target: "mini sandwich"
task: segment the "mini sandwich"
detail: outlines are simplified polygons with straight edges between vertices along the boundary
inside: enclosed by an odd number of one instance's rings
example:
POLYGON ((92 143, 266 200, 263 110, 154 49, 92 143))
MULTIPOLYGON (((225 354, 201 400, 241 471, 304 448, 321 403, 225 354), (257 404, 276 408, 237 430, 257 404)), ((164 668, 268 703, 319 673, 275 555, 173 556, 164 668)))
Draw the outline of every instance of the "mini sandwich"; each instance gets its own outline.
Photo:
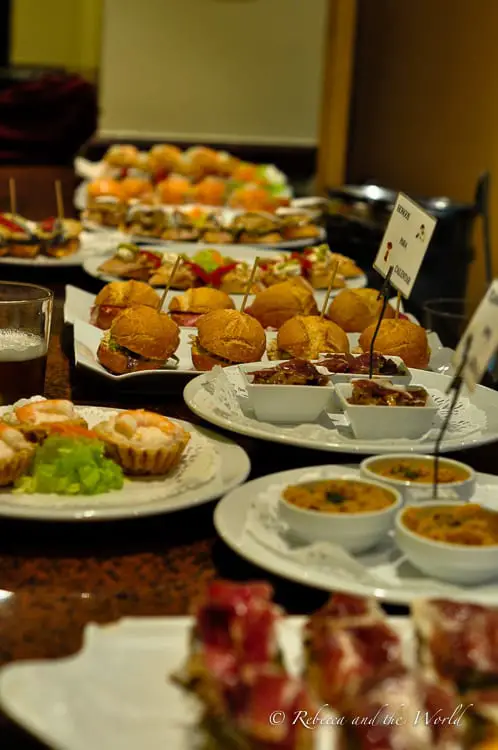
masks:
POLYGON ((179 345, 179 329, 175 322, 166 314, 145 306, 127 308, 115 318, 109 330, 104 336, 98 349, 97 356, 102 366, 112 373, 118 375, 145 370, 156 370, 164 366, 173 356, 179 345))
POLYGON ((166 214, 162 208, 158 206, 148 205, 138 203, 129 209, 124 224, 125 231, 130 234, 135 236, 152 237, 157 238, 161 237, 167 222, 166 214))
POLYGON ((251 307, 247 309, 247 313, 257 319, 264 328, 270 327, 278 329, 288 320, 298 315, 318 315, 318 310, 312 288, 304 279, 299 277, 274 285, 256 295, 251 307))
POLYGON ((80 236, 82 229, 81 223, 73 219, 65 219, 61 220, 50 218, 40 223, 38 227, 38 235, 42 241, 43 250, 46 255, 57 258, 68 257, 74 254, 80 248, 80 236))
POLYGON ((103 330, 108 330, 116 317, 124 310, 131 307, 144 306, 157 309, 160 299, 156 292, 146 283, 133 280, 127 281, 118 281, 107 284, 98 294, 91 312, 90 322, 103 330))
MULTIPOLYGON (((381 324, 374 345, 374 351, 385 356, 400 357, 408 368, 426 369, 430 359, 430 351, 427 334, 424 328, 408 320, 400 319, 384 319, 381 324)), ((376 326, 375 322, 362 332, 359 341, 360 346, 364 352, 369 352, 376 326)))
POLYGON ((199 240, 201 235, 201 230, 186 218, 181 218, 177 215, 172 214, 168 218, 165 226, 161 235, 162 240, 174 242, 195 242, 199 240))
POLYGON ((242 243, 255 244, 275 244, 281 242, 283 238, 280 232, 280 222, 276 217, 270 214, 254 212, 249 212, 238 216, 233 220, 231 229, 237 237, 238 241, 242 243))
POLYGON ((178 256, 172 252, 163 254, 162 262, 157 269, 153 272, 148 281, 151 286, 158 287, 163 287, 170 283, 171 288, 182 290, 188 289, 194 286, 197 282, 197 276, 185 262, 179 265, 173 277, 171 277, 178 256))
POLYGON ((281 209, 281 212, 276 211, 281 223, 281 232, 285 240, 308 239, 312 240, 320 237, 322 229, 313 223, 314 217, 313 212, 296 212, 289 209, 281 209))
POLYGON ((207 371, 218 365, 224 367, 236 364, 256 362, 260 361, 266 349, 266 338, 264 330, 258 322, 245 313, 234 310, 216 310, 200 317, 197 323, 198 334, 192 341, 192 361, 196 370, 207 371))
MULTIPOLYGON (((252 272, 252 267, 248 264, 244 262, 237 262, 236 266, 231 270, 228 271, 221 277, 220 288, 228 294, 245 294, 252 272)), ((262 280, 263 274, 262 270, 258 267, 256 271, 250 291, 250 294, 257 294, 265 288, 264 284, 262 280)))
MULTIPOLYGON (((376 323, 382 310, 382 301, 377 290, 368 288, 346 289, 340 292, 333 300, 328 309, 327 317, 348 332, 359 333, 369 326, 376 323)), ((394 318, 395 312, 389 304, 384 313, 384 318, 394 318)))
POLYGON ((114 256, 104 261, 98 268, 99 272, 127 279, 133 279, 141 281, 148 281, 151 276, 159 269, 163 261, 163 254, 159 252, 150 251, 131 244, 120 244, 114 256))
POLYGON ((280 360, 297 358, 312 360, 318 359, 320 354, 329 353, 349 353, 350 349, 347 335, 341 328, 331 321, 315 316, 297 316, 285 322, 278 331, 277 338, 270 346, 268 350, 269 359, 280 360))
POLYGON ((99 179, 89 184, 87 188, 87 209, 84 213, 84 218, 89 221, 101 225, 115 228, 120 226, 126 217, 127 207, 123 197, 120 182, 110 179, 99 179))
POLYGON ((136 166, 139 154, 138 150, 135 146, 128 144, 116 144, 109 147, 103 158, 104 162, 111 167, 121 169, 132 168, 136 166))
POLYGON ((276 260, 263 261, 260 265, 262 273, 262 278, 263 282, 267 287, 295 278, 302 277, 302 266, 298 259, 287 256, 277 256, 276 260))
POLYGON ((6 239, 10 255, 14 257, 31 259, 37 257, 41 251, 42 241, 38 235, 37 226, 18 215, 9 213, 0 214, 0 225, 3 235, 6 239))
POLYGON ((330 278, 337 266, 337 271, 333 288, 342 288, 346 286, 345 279, 356 277, 362 275, 362 271, 356 265, 353 260, 345 256, 331 252, 328 244, 322 244, 318 246, 305 249, 300 256, 304 274, 314 288, 328 288, 330 278))
POLYGON ((220 290, 207 287, 189 288, 184 294, 174 297, 171 301, 169 306, 170 316, 178 325, 188 327, 196 327, 198 319, 203 315, 214 310, 235 309, 235 306, 231 298, 224 292, 220 290))

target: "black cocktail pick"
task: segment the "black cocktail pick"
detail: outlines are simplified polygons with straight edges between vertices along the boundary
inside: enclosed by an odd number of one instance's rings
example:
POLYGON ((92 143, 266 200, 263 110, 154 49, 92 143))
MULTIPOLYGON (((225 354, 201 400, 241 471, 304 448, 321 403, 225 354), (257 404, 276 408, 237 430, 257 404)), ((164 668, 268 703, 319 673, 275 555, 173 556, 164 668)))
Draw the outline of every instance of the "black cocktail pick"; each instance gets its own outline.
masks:
POLYGON ((391 266, 386 275, 384 282, 377 299, 380 300, 382 296, 383 302, 379 317, 372 339, 370 347, 369 379, 373 378, 373 364, 374 346, 385 312, 387 306, 390 287, 390 280, 395 266, 391 266))
POLYGON ((433 489, 433 499, 437 500, 439 470, 440 452, 441 446, 453 412, 455 408, 462 389, 463 383, 462 373, 467 363, 469 353, 472 342, 472 335, 469 335, 466 339, 461 361, 457 370, 446 391, 447 396, 453 391, 453 395, 447 413, 445 417, 435 444, 434 472, 433 489))

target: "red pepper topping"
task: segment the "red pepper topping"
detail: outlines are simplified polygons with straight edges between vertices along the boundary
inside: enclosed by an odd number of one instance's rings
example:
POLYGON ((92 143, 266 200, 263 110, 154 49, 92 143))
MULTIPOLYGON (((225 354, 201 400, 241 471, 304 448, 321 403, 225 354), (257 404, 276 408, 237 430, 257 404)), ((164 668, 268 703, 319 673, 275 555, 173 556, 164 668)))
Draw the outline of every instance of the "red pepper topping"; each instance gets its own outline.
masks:
POLYGON ((56 224, 57 219, 54 217, 50 217, 40 222, 40 227, 42 231, 47 232, 51 232, 55 230, 56 224))
POLYGON ((141 250, 139 254, 145 258, 153 267, 157 269, 161 266, 162 262, 161 258, 153 253, 147 251, 141 250))
POLYGON ((0 214, 0 225, 12 232, 17 232, 28 233, 25 227, 18 223, 9 219, 2 214, 0 214))
POLYGON ((185 261, 186 265, 207 285, 215 287, 220 286, 223 276, 230 271, 236 268, 237 263, 221 266, 211 272, 207 271, 200 266, 190 261, 185 261))

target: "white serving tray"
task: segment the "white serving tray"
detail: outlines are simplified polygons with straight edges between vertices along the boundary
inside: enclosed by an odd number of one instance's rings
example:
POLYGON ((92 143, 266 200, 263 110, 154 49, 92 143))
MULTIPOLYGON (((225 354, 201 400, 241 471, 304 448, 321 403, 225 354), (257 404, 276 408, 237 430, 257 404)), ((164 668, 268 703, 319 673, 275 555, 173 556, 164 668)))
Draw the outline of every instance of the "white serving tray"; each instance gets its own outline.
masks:
MULTIPOLYGON (((193 750, 197 745, 196 722, 198 718, 198 705, 168 680, 169 675, 180 668, 187 655, 189 637, 193 622, 187 617, 169 618, 131 618, 106 626, 90 625, 86 628, 83 647, 79 653, 66 659, 17 663, 4 667, 0 672, 0 707, 14 720, 54 750, 169 750, 193 750)), ((288 670, 298 675, 302 661, 302 630, 305 618, 289 617, 281 623, 280 640, 288 670)), ((409 619, 399 617, 388 620, 401 636, 406 660, 409 665, 414 660, 414 643, 413 630, 409 619)), ((323 741, 315 747, 337 750, 336 728, 313 729, 313 735, 323 731, 323 741)))

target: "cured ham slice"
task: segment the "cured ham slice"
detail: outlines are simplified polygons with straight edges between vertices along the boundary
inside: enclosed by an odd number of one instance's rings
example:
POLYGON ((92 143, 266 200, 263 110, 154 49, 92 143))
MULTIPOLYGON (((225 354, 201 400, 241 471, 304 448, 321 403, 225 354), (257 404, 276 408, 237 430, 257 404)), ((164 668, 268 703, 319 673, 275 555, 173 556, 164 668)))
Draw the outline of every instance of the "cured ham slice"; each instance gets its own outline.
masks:
POLYGON ((198 697, 204 710, 204 727, 218 739, 219 746, 224 748, 233 745, 226 739, 236 740, 234 746, 255 750, 313 750, 316 735, 301 722, 293 720, 300 710, 307 716, 314 716, 319 710, 302 681, 287 674, 280 663, 275 628, 281 610, 271 602, 272 588, 266 584, 255 583, 242 585, 217 580, 209 586, 204 600, 198 608, 191 644, 191 652, 183 671, 172 678, 198 697), (275 712, 276 722, 270 719, 275 712))
POLYGON ((353 700, 345 714, 346 721, 342 729, 342 750, 430 750, 462 750, 465 726, 462 720, 462 708, 455 693, 447 686, 430 682, 416 674, 402 670, 398 673, 374 682, 371 687, 353 700))
POLYGON ((271 602, 273 590, 268 584, 253 583, 242 585, 217 580, 208 587, 205 598, 198 608, 191 640, 191 652, 186 664, 177 679, 184 687, 195 693, 213 713, 226 712, 228 695, 242 679, 260 667, 279 663, 279 653, 275 630, 275 625, 280 616, 280 609, 271 602))
POLYGON ((470 604, 439 600, 429 601, 421 600, 412 605, 412 616, 419 647, 419 660, 422 666, 441 678, 453 681, 461 694, 475 688, 498 688, 498 610, 470 604))
POLYGON ((373 678, 381 679, 383 675, 398 671, 402 665, 402 652, 399 637, 386 622, 381 609, 371 600, 345 595, 335 595, 324 609, 311 617, 307 624, 305 632, 306 662, 306 674, 321 700, 340 712, 346 710, 351 701, 363 691, 373 678))

